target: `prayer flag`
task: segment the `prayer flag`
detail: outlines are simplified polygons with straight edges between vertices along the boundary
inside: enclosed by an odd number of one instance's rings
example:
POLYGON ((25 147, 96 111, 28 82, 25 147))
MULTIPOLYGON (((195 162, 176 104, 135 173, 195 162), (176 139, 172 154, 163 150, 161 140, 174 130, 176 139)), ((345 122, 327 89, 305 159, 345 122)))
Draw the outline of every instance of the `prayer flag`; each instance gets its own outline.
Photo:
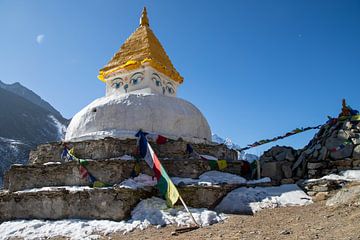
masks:
POLYGON ((155 174, 157 181, 157 187, 159 188, 160 192, 165 197, 168 206, 172 207, 176 203, 179 198, 179 194, 177 189, 171 180, 166 171, 163 167, 155 153, 145 137, 147 133, 140 131, 135 135, 140 138, 139 141, 140 155, 144 158, 147 163, 153 170, 155 174))

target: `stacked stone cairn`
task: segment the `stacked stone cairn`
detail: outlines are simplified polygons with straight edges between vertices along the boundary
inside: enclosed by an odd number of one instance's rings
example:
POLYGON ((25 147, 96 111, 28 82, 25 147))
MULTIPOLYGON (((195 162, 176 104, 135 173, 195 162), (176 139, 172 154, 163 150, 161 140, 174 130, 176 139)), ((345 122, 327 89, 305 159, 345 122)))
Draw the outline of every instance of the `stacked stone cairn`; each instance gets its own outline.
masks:
POLYGON ((356 121, 351 121, 351 119, 346 119, 341 121, 337 119, 333 119, 323 126, 311 141, 304 149, 299 158, 306 162, 307 170, 307 178, 318 178, 331 173, 338 173, 344 170, 355 169, 360 169, 360 122, 356 121))
POLYGON ((321 127, 309 144, 302 149, 296 150, 290 147, 280 146, 273 147, 267 151, 260 157, 261 173, 261 177, 270 177, 275 184, 293 183, 296 182, 310 195, 314 196, 315 200, 322 200, 328 197, 331 192, 341 188, 348 183, 346 180, 336 179, 319 179, 328 174, 338 174, 346 170, 360 170, 360 117, 357 111, 352 111, 356 113, 345 115, 347 108, 343 102, 343 111, 338 118, 332 118, 325 124, 321 127))

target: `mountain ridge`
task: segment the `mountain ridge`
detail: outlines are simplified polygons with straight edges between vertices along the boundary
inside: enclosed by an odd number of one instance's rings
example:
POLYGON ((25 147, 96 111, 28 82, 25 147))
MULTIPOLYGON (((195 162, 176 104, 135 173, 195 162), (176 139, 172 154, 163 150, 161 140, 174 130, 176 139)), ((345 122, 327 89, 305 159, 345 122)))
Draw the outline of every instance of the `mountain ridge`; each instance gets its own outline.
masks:
POLYGON ((0 114, 0 188, 2 185, 2 178, 4 173, 11 165, 16 163, 25 164, 27 163, 30 150, 40 144, 52 141, 57 141, 62 139, 65 132, 68 121, 54 108, 47 102, 30 90, 18 83, 10 84, 5 84, 0 81, 0 110, 2 114, 0 114))

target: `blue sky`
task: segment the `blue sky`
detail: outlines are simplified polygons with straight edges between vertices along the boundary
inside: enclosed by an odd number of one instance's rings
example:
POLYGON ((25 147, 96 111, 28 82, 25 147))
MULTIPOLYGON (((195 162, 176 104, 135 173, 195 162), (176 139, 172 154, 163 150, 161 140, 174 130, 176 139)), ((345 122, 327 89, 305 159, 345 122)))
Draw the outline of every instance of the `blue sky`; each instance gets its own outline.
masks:
MULTIPOLYGON (((104 95, 106 86, 96 78, 99 69, 106 64, 125 40, 137 27, 142 7, 147 6, 151 27, 163 45, 176 68, 185 78, 184 84, 179 88, 178 96, 195 104, 207 118, 213 132, 224 137, 229 137, 242 146, 264 138, 271 138, 298 127, 324 124, 327 115, 336 116, 341 109, 341 99, 345 98, 353 108, 360 109, 360 1, 333 0, 284 0, 194 1, 189 0, 175 1, 110 1, 64 0, 60 1, 0 0, 0 79, 6 83, 19 82, 34 91, 60 111, 68 119, 93 100, 104 95)), ((285 139, 275 144, 301 147, 316 133, 312 131, 285 139)), ((268 144, 250 151, 258 154, 272 145, 268 144)))

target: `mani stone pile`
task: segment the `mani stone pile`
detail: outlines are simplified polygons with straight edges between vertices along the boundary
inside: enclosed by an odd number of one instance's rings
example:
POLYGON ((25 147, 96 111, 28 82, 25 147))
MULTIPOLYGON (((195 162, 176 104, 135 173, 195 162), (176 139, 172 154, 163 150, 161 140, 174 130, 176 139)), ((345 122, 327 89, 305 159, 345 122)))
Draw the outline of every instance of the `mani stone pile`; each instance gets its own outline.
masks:
POLYGON ((338 173, 344 170, 355 169, 360 169, 360 121, 352 121, 350 118, 343 121, 335 120, 330 121, 322 127, 309 144, 305 147, 300 156, 300 160, 305 159, 307 171, 307 178, 316 178, 333 173, 338 173))
POLYGON ((261 173, 261 177, 269 177, 274 181, 281 183, 290 183, 295 182, 301 179, 307 179, 320 178, 326 175, 333 174, 337 174, 345 170, 360 169, 360 115, 343 116, 337 118, 331 119, 321 127, 309 144, 302 149, 296 150, 290 147, 277 146, 273 147, 267 151, 260 157, 261 173))

